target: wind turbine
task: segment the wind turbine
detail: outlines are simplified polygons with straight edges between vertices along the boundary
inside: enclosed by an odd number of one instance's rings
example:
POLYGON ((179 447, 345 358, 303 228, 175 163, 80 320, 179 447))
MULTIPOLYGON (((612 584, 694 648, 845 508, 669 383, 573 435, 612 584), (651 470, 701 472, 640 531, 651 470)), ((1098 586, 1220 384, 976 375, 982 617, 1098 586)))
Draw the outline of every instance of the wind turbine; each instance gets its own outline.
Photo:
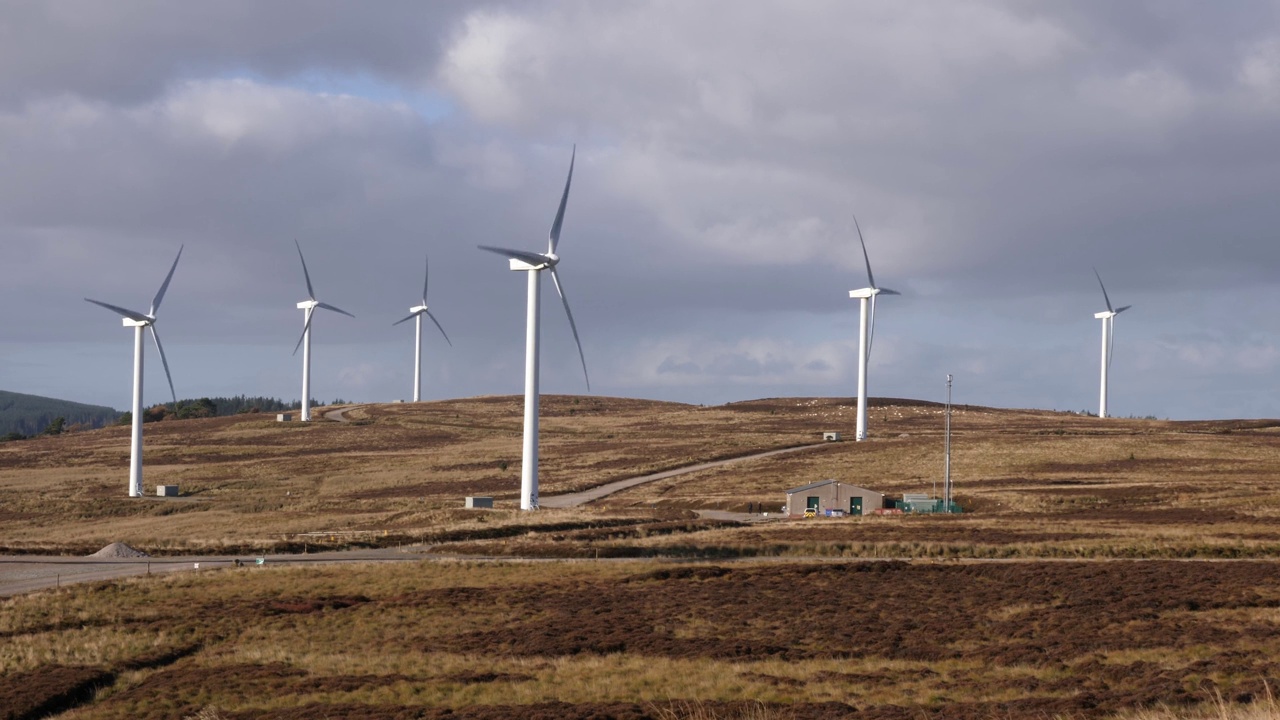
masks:
POLYGON ((876 287, 864 241, 855 215, 854 219, 866 265, 869 283, 867 288, 849 291, 849 297, 860 299, 858 394, 856 434, 856 441, 866 440, 867 404, 867 366, 874 333, 875 305, 877 295, 901 295, 897 291, 876 287), (870 313, 870 332, 868 332, 868 317, 870 313))
POLYGON ((133 327, 135 331, 131 445, 129 487, 129 497, 142 497, 142 434, 143 414, 142 410, 144 353, 143 348, 144 328, 149 328, 162 362, 175 404, 176 396, 166 358, 155 328, 156 316, 182 253, 181 246, 178 255, 153 300, 149 312, 145 314, 92 299, 83 298, 88 302, 98 305, 121 315, 124 327, 133 327))
POLYGON ((548 269, 564 306, 581 360, 588 391, 590 387, 583 351, 570 308, 556 269, 560 259, 556 252, 571 184, 576 150, 575 144, 563 195, 549 233, 548 253, 544 254, 480 245, 480 249, 508 257, 511 271, 523 271, 528 273, 525 392, 521 491, 521 510, 531 510, 539 507, 538 492, 539 334, 540 272, 548 269))
POLYGON ((1101 278, 1095 266, 1094 271, 1102 290, 1107 307, 1107 311, 1093 314, 1095 318, 1102 320, 1101 381, 1099 418, 1107 418, 1108 372, 1112 357, 1113 343, 1113 327, 1114 317, 1133 306, 1124 306, 1117 309, 1113 309, 1101 278))
POLYGON ((304 329, 294 351, 295 356, 299 347, 303 347, 303 384, 301 406, 301 421, 307 421, 311 420, 310 409, 310 375, 311 337, 310 333, 313 314, 316 308, 321 308, 333 311, 354 318, 355 316, 332 305, 316 300, 300 245, 295 241, 304 272, 309 298, 308 300, 297 303, 296 307, 305 311, 304 329))
POLYGON ((421 372, 421 357, 422 341, 421 336, 422 318, 424 314, 433 321, 451 347, 451 343, 439 322, 430 312, 427 306, 427 292, 429 276, 429 258, 424 267, 424 286, 421 305, 409 308, 410 315, 394 323, 393 327, 416 317, 415 341, 414 391, 413 396, 413 402, 420 402, 421 372))

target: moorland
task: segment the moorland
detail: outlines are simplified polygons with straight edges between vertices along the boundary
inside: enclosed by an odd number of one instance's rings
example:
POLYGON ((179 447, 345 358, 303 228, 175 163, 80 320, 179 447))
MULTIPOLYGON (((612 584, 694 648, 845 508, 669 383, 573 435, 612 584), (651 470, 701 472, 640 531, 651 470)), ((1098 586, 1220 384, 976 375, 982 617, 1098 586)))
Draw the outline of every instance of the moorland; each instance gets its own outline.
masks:
POLYGON ((872 441, 821 443, 822 431, 851 432, 855 413, 850 399, 771 399, 708 407, 612 398, 549 396, 543 399, 542 494, 565 493, 656 471, 786 447, 815 447, 645 483, 579 508, 518 512, 520 398, 504 397, 348 407, 344 422, 284 423, 254 415, 148 424, 145 481, 180 485, 180 498, 127 499, 127 427, 0 443, 0 543, 6 553, 86 554, 119 540, 157 556, 285 552, 397 546, 430 551, 433 560, 385 565, 232 568, 74 586, 5 600, 0 615, 0 704, 13 719, 63 711, 67 718, 648 717, 1104 717, 1130 713, 1267 712, 1280 671, 1280 422, 1100 419, 1072 413, 957 406, 953 418, 953 478, 962 514, 788 520, 744 511, 778 509, 787 488, 830 477, 892 494, 933 491, 942 471, 942 407, 928 402, 879 400, 871 408, 872 441), (462 510, 465 495, 492 495, 495 510, 462 510))

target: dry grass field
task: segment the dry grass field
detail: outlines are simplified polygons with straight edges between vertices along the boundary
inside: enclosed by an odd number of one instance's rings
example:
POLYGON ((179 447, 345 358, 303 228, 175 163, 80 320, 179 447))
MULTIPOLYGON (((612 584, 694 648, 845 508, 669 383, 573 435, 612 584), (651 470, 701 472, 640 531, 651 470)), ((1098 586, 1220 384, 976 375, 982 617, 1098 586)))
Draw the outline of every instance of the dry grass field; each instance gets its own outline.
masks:
POLYGON ((11 598, 0 613, 0 707, 14 708, 6 718, 41 717, 30 709, 80 706, 59 717, 137 719, 190 717, 202 712, 223 718, 634 718, 687 717, 888 718, 1098 717, 1145 708, 1187 708, 1220 701, 1247 708, 1280 682, 1280 573, 1272 561, 1192 562, 1158 561, 902 562, 688 564, 584 561, 242 568, 114 582, 11 598))
MULTIPOLYGON (((129 431, 126 427, 0 444, 0 543, 10 552, 63 549, 79 553, 120 539, 153 552, 288 548, 304 533, 314 533, 313 543, 329 543, 329 537, 362 539, 421 537, 447 529, 513 521, 511 512, 478 517, 460 510, 465 495, 491 495, 507 510, 517 506, 520 466, 521 398, 496 397, 432 403, 371 406, 347 411, 350 422, 278 423, 264 415, 157 423, 146 426, 144 481, 149 494, 155 484, 179 484, 184 495, 178 500, 125 498, 129 431)), ((758 424, 752 415, 728 410, 617 398, 543 397, 542 494, 579 489, 643 473, 814 441, 816 425, 758 424)), ((545 515, 519 522, 546 523, 545 515)))
MULTIPOLYGON (((831 477, 892 494, 933 491, 942 474, 942 409, 935 404, 884 401, 871 408, 873 442, 837 442, 795 454, 750 461, 638 486, 585 508, 524 514, 515 511, 520 471, 520 398, 496 397, 427 403, 363 406, 346 413, 353 422, 280 423, 260 415, 159 423, 146 427, 146 485, 179 484, 184 495, 178 499, 125 498, 128 457, 127 427, 0 444, 0 551, 87 553, 119 540, 154 553, 266 551, 424 541, 452 551, 560 557, 731 556, 922 557, 1110 557, 1231 558, 1280 555, 1280 421, 1176 422, 1094 418, 1065 413, 958 407, 953 418, 953 473, 958 501, 968 512, 960 516, 868 517, 858 520, 732 523, 697 521, 690 510, 746 511, 749 505, 780 508, 787 488, 831 477), (460 509, 465 495, 493 495, 499 509, 480 513, 460 509)), ((848 399, 777 399, 708 407, 611 398, 549 396, 543 399, 542 495, 571 491, 664 469, 818 441, 825 429, 851 434, 854 410, 848 399)))
MULTIPOLYGON (((0 720, 51 716, 71 718, 986 718, 990 717, 1275 718, 1280 674, 1280 421, 1175 422, 1092 418, 1066 413, 957 407, 953 420, 953 475, 964 514, 791 520, 742 516, 700 517, 697 512, 779 508, 787 488, 830 477, 893 494, 930 491, 942 472, 942 408, 924 402, 880 401, 871 410, 872 441, 827 443, 798 453, 739 463, 637 486, 581 508, 524 513, 514 510, 519 484, 520 398, 496 398, 356 407, 345 422, 281 423, 260 415, 148 425, 145 484, 179 483, 179 499, 126 499, 128 429, 120 428, 0 444, 0 544, 5 551, 86 554, 117 540, 156 554, 260 552, 416 543, 457 560, 360 566, 252 567, 114 581, 25 595, 0 602, 0 720), (464 495, 494 495, 500 507, 491 511, 461 510, 464 495)), ((549 495, 694 463, 817 442, 826 429, 852 436, 854 410, 848 399, 774 399, 707 408, 634 399, 544 397, 542 494, 549 495)))

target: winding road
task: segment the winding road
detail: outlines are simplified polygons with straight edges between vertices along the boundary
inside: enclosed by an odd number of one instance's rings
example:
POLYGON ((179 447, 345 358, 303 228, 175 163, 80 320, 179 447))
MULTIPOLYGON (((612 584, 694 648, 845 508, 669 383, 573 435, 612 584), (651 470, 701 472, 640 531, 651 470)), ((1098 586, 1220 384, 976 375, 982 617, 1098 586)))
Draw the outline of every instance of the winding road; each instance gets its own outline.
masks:
MULTIPOLYGON (((237 561, 243 564, 255 564, 256 559, 225 555, 152 558, 112 558, 45 556, 0 556, 0 598, 70 584, 153 574, 234 566, 237 561)), ((629 488, 655 481, 727 465, 813 449, 828 443, 816 443, 697 464, 617 481, 579 492, 542 497, 539 504, 546 508, 570 508, 584 505, 629 488)), ((435 557, 419 548, 338 551, 308 554, 270 555, 263 557, 264 564, 274 565, 283 564, 418 561, 435 557)), ((325 419, 346 423, 344 412, 352 407, 325 412, 325 419)))
POLYGON ((731 464, 802 451, 824 446, 826 442, 774 450, 743 456, 702 463, 647 475, 624 479, 579 492, 560 495, 544 496, 539 499, 539 506, 549 508, 570 508, 586 504, 626 489, 650 482, 731 464))

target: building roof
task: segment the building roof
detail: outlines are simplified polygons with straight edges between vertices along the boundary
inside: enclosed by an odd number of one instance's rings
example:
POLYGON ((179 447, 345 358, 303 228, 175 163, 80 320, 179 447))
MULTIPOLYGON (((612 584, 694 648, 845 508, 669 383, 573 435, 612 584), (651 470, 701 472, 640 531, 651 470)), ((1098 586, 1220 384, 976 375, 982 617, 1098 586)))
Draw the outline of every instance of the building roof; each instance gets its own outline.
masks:
POLYGON ((831 484, 836 484, 859 491, 883 495, 883 493, 847 483, 843 483, 835 479, 828 479, 789 489, 784 492, 789 495, 794 493, 816 489, 831 484))
POLYGON ((833 483, 837 483, 838 481, 834 479, 826 479, 828 480, 823 480, 790 489, 786 491, 787 494, 814 489, 833 483))

